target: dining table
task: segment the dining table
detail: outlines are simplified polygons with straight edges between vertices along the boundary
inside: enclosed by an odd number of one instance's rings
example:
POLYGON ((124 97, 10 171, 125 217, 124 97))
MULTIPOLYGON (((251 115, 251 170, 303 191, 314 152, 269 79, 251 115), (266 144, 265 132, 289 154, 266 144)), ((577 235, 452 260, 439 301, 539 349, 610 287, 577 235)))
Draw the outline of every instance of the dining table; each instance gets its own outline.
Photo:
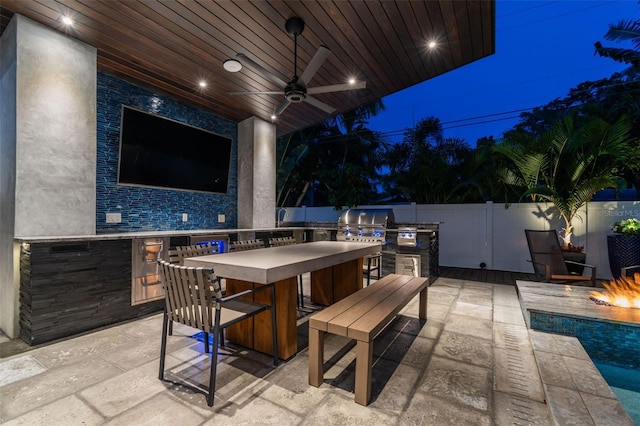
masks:
MULTIPOLYGON (((278 337, 278 354, 281 359, 289 359, 298 352, 297 333, 297 276, 310 272, 311 286, 311 302, 320 305, 329 305, 363 288, 363 257, 381 252, 381 242, 318 241, 291 245, 217 254, 187 258, 183 261, 185 266, 212 268, 216 275, 225 279, 226 294, 234 294, 257 286, 271 284, 275 284, 276 322, 278 337)), ((271 317, 267 311, 227 328, 226 338, 231 342, 265 353, 272 353, 271 317)), ((259 292, 249 296, 257 303, 270 303, 269 292, 259 292)))

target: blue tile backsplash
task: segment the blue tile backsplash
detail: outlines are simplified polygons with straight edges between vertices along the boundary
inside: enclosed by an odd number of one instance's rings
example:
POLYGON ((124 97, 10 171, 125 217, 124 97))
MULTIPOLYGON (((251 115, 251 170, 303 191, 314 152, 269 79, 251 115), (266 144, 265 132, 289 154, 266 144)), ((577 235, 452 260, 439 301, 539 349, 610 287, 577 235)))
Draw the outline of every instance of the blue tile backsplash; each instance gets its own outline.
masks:
POLYGON ((206 111, 158 94, 107 74, 98 72, 97 81, 97 141, 96 230, 98 234, 121 232, 231 228, 237 227, 237 123, 223 118, 206 111), (122 185, 117 185, 117 176, 121 106, 126 105, 230 137, 233 141, 228 194, 218 194, 122 185), (121 213, 121 223, 106 223, 106 213, 121 213), (225 223, 218 223, 218 214, 225 214, 225 223), (182 222, 182 213, 188 213, 188 222, 182 222))

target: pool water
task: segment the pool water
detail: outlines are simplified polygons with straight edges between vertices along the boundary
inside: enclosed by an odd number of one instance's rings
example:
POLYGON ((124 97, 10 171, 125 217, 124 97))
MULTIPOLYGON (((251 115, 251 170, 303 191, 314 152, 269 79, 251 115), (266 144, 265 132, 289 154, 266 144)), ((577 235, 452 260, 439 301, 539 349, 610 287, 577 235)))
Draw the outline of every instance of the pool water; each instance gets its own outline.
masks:
POLYGON ((602 361, 592 360, 617 397, 620 402, 636 425, 640 425, 640 371, 623 368, 602 361))

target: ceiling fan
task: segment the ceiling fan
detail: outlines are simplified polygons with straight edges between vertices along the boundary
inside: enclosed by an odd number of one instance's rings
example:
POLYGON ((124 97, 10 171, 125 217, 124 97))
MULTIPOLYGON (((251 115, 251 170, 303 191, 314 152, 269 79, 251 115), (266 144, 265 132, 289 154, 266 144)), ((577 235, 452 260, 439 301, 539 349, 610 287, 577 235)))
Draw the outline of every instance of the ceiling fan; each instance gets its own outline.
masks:
POLYGON ((304 21, 298 17, 294 17, 287 20, 285 24, 286 31, 294 37, 294 74, 292 79, 287 83, 242 53, 236 54, 236 58, 242 65, 252 69, 265 78, 283 89, 276 91, 251 91, 229 92, 230 95, 284 95, 285 100, 277 109, 274 114, 276 118, 292 103, 306 102, 330 114, 336 111, 335 108, 309 95, 366 88, 366 82, 358 82, 312 87, 306 87, 331 52, 326 46, 320 46, 318 50, 300 76, 297 75, 297 38, 303 31, 305 27, 304 21))

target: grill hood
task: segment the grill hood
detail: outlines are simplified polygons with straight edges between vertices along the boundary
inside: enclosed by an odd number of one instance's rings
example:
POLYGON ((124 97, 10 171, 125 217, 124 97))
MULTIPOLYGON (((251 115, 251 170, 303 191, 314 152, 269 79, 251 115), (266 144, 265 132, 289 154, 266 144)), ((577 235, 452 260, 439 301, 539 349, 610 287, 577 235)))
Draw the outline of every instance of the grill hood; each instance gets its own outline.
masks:
POLYGON ((394 225, 394 217, 392 209, 348 209, 341 212, 338 222, 338 227, 337 240, 342 241, 377 241, 384 242, 386 239, 386 232, 387 228, 394 225))
POLYGON ((394 215, 392 209, 347 209, 342 211, 338 220, 338 225, 365 226, 372 226, 386 228, 384 229, 391 227, 394 223, 394 215))

